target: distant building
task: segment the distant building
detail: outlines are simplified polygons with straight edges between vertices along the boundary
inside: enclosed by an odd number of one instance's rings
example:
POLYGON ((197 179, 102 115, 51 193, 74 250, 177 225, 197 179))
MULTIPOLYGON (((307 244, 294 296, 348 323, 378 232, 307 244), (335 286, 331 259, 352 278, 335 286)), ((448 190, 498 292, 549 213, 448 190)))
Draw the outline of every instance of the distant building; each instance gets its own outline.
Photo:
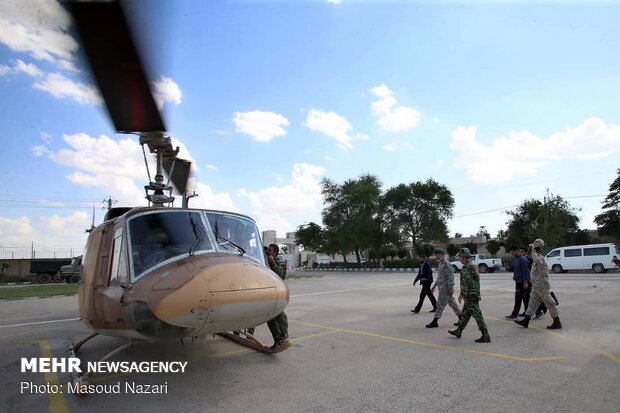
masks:
POLYGON ((280 253, 287 262, 289 267, 300 267, 302 260, 299 246, 295 242, 295 232, 287 232, 285 238, 278 238, 275 230, 262 231, 262 237, 263 245, 267 246, 271 244, 275 244, 281 247, 286 246, 286 253, 281 249, 280 253))

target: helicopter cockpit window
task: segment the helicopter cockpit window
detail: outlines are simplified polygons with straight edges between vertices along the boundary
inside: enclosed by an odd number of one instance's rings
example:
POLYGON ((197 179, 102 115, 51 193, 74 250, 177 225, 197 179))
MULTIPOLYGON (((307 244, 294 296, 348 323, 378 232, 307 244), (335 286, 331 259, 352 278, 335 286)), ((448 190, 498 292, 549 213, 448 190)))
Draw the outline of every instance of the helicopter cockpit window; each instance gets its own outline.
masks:
POLYGON ((162 263, 187 256, 201 251, 213 249, 210 241, 200 212, 184 211, 162 211, 137 216, 129 220, 129 227, 131 247, 131 257, 134 279, 147 271, 162 263))
POLYGON ((239 216, 216 213, 207 213, 210 225, 218 245, 218 250, 248 256, 262 263, 265 262, 264 250, 260 241, 258 229, 255 223, 251 220, 239 216))

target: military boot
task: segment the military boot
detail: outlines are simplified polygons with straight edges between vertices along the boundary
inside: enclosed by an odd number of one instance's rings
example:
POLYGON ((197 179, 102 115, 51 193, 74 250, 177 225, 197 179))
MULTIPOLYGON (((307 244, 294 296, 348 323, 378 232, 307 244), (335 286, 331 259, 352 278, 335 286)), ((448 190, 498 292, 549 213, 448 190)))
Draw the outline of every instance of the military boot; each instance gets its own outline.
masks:
POLYGON ((526 315, 522 320, 514 320, 515 323, 520 325, 524 327, 524 328, 528 328, 531 317, 526 315))
POLYGON ((455 324, 454 322, 454 326, 459 326, 462 318, 463 317, 459 315, 458 318, 458 320, 455 324))
POLYGON ((438 327, 438 323, 436 318, 434 318, 432 322, 426 325, 426 328, 434 328, 438 327))
POLYGON ((480 343, 490 343, 491 341, 490 337, 488 333, 488 331, 486 328, 483 330, 481 330, 482 335, 479 339, 475 340, 475 342, 480 343))
POLYGON ((553 318, 553 322, 552 325, 548 326, 547 325, 547 329, 562 329, 562 325, 558 315, 558 317, 553 318))
POLYGON ((460 327, 454 330, 449 330, 448 333, 460 339, 462 335, 462 331, 463 331, 460 327))

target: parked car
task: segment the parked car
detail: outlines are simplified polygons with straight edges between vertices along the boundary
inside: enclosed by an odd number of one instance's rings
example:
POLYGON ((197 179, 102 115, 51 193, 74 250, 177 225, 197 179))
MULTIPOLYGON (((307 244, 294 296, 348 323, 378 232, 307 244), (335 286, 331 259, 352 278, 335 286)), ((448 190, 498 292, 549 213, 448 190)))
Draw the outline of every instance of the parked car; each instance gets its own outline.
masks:
POLYGON ((616 261, 620 255, 620 251, 615 244, 608 243, 606 244, 596 244, 569 246, 554 249, 547 254, 546 257, 549 268, 556 273, 565 273, 570 270, 592 270, 596 273, 603 273, 610 269, 615 269, 614 261, 616 261))
MULTIPOLYGON (((471 262, 478 265, 479 270, 481 273, 494 272, 497 270, 501 269, 501 259, 494 259, 488 258, 483 254, 473 254, 470 259, 471 262)), ((456 271, 460 271, 462 268, 462 264, 459 260, 450 262, 452 268, 456 271)))

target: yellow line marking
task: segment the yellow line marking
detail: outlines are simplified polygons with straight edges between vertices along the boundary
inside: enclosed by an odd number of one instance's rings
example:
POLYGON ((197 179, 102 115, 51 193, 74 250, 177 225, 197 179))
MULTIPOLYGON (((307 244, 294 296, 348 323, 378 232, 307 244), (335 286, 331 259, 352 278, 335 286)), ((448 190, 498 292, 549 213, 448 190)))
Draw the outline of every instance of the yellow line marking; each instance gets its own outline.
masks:
POLYGON ((620 357, 616 356, 615 355, 608 352, 602 352, 599 354, 609 359, 613 362, 619 365, 620 365, 620 357))
MULTIPOLYGON (((68 409, 64 399, 62 393, 50 393, 49 396, 48 405, 51 413, 68 413, 68 409)), ((41 352, 43 358, 52 358, 52 354, 47 340, 40 340, 39 344, 41 352)), ((49 372, 45 374, 45 380, 47 383, 54 384, 58 385, 58 378, 55 373, 49 372)))
POLYGON ((290 320, 292 322, 311 327, 316 327, 330 330, 335 332, 339 332, 359 335, 408 344, 427 347, 438 348, 454 351, 472 353, 487 356, 515 360, 525 362, 554 361, 566 358, 562 356, 523 357, 515 356, 501 353, 491 352, 473 349, 439 344, 383 335, 359 330, 340 328, 313 323, 304 322, 296 320, 290 320))
MULTIPOLYGON (((208 358, 221 358, 251 353, 255 353, 255 350, 244 348, 241 349, 213 354, 201 357, 192 358, 185 361, 192 362, 199 361, 208 358)), ((103 382, 112 379, 122 377, 130 376, 138 373, 129 372, 127 373, 119 373, 96 377, 91 379, 91 383, 103 382)), ((331 334, 336 333, 336 331, 326 331, 318 333, 312 334, 295 338, 291 340, 293 344, 296 342, 306 340, 331 334)))

